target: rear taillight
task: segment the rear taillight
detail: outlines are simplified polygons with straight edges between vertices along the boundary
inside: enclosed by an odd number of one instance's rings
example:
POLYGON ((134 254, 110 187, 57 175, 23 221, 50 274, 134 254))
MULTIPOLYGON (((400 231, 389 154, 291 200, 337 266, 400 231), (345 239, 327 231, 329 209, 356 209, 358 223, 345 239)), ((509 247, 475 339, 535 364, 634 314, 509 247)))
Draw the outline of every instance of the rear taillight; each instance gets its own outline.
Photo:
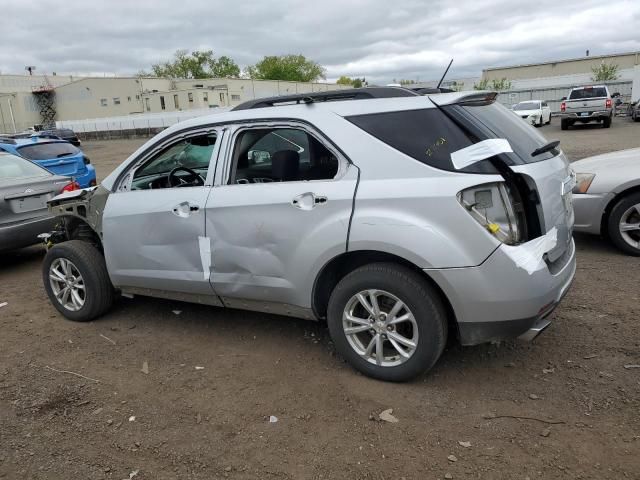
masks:
POLYGON ((560 108, 561 112, 565 112, 566 110, 566 103, 564 102, 562 102, 560 106, 560 108))
POLYGON ((608 98, 606 100, 606 108, 611 108, 612 106, 612 100, 608 98))
POLYGON ((503 243, 511 245, 520 243, 523 229, 519 224, 514 208, 515 202, 506 184, 501 182, 481 185, 461 191, 458 195, 458 200, 474 219, 479 223, 492 235, 503 243))
POLYGON ((85 154, 83 157, 84 162, 85 166, 86 164, 90 164, 90 159, 85 154))
POLYGON ((77 182, 73 181, 63 187, 62 192, 69 192, 74 191, 80 189, 80 185, 77 182))

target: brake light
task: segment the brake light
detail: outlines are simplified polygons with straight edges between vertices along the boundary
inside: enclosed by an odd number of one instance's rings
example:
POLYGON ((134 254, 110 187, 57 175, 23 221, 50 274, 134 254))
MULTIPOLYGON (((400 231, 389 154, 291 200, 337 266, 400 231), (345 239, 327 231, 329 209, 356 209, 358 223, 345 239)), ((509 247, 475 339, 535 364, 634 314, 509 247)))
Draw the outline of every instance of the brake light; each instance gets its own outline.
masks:
POLYGON ((612 106, 612 100, 608 98, 606 100, 606 108, 611 108, 612 106))
POLYGON ((78 190, 80 189, 80 185, 77 182, 73 181, 63 187, 62 192, 69 192, 73 191, 78 190))
POLYGON ((560 106, 560 108, 561 112, 565 112, 566 110, 566 102, 563 101, 560 106))

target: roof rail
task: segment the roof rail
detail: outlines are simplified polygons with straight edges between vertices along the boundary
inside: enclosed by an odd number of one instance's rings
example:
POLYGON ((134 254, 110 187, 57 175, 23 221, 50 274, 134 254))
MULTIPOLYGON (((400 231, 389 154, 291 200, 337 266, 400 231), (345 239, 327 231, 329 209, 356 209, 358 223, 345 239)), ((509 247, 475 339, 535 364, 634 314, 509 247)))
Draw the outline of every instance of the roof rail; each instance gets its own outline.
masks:
POLYGON ((8 136, 0 135, 0 143, 16 144, 17 143, 16 140, 8 136))
POLYGON ((358 88, 299 94, 262 98, 251 100, 235 106, 231 111, 271 107, 284 104, 284 105, 305 103, 306 104, 318 102, 349 100, 355 100, 379 98, 389 98, 418 96, 419 94, 408 89, 396 87, 365 87, 363 88, 358 88))

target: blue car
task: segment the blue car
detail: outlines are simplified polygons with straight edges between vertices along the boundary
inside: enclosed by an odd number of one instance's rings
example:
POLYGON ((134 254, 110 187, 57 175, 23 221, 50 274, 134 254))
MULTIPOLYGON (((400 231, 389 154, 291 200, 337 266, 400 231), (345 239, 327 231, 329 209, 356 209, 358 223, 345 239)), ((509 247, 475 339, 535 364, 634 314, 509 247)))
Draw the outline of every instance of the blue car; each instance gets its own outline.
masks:
POLYGON ((85 188, 96 185, 96 175, 94 167, 90 163, 89 158, 79 149, 70 143, 60 139, 34 136, 27 138, 12 138, 0 136, 0 151, 5 151, 32 161, 37 164, 55 174, 73 178, 81 188, 85 188))

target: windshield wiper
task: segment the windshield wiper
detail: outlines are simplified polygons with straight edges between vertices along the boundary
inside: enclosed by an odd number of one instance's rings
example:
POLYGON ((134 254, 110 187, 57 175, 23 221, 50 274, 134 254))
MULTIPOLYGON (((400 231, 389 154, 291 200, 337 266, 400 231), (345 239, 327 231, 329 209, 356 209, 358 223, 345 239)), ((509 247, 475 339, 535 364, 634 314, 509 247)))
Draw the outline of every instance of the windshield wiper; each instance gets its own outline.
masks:
POLYGON ((559 146, 560 142, 559 140, 555 140, 550 142, 545 145, 534 150, 531 154, 532 158, 543 153, 545 153, 555 149, 559 146))
POLYGON ((72 153, 61 153, 56 156, 56 158, 61 158, 63 157, 72 155, 72 153))

